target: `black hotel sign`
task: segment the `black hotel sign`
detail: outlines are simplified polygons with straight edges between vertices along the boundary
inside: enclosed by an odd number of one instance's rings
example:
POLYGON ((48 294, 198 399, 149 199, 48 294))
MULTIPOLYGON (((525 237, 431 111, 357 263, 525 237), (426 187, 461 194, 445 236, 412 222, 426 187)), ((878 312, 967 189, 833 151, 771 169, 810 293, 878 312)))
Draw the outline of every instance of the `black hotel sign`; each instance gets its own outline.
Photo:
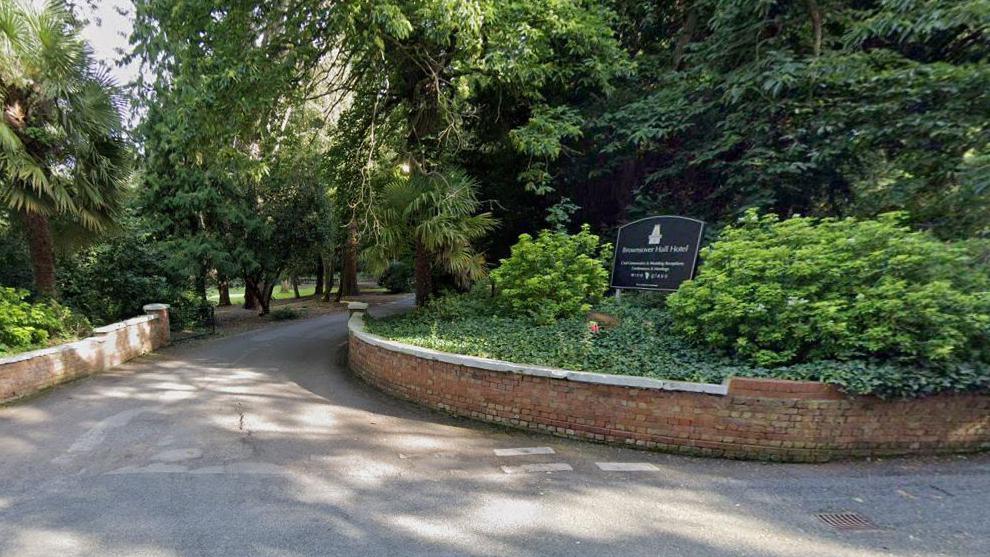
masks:
POLYGON ((705 222, 685 217, 673 216, 658 216, 643 219, 627 224, 619 229, 614 260, 611 286, 617 289, 665 290, 670 291, 677 290, 681 283, 693 277, 705 222))

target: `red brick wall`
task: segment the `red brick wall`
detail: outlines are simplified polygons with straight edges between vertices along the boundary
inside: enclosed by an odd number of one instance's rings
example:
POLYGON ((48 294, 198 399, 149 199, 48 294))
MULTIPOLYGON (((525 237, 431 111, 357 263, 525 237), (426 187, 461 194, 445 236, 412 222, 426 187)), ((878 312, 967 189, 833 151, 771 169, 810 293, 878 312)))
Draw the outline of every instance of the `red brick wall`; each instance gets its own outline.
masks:
POLYGON ((916 400, 885 401, 870 397, 846 397, 832 387, 818 383, 752 379, 733 379, 727 396, 598 384, 480 369, 422 358, 366 343, 352 334, 349 343, 349 362, 355 374, 390 394, 457 415, 575 438, 683 453, 749 459, 792 461, 826 461, 834 458, 960 452, 990 448, 990 395, 942 395, 916 400))
POLYGON ((92 341, 88 339, 60 347, 54 351, 47 351, 42 355, 7 363, 0 364, 0 402, 5 402, 30 395, 53 385, 102 370, 104 366, 104 355, 102 343, 92 341))
POLYGON ((96 330, 93 337, 47 349, 0 359, 0 404, 27 396, 63 382, 102 371, 168 344, 170 339, 167 309, 147 312, 153 317, 135 319, 106 327, 107 331, 96 330))

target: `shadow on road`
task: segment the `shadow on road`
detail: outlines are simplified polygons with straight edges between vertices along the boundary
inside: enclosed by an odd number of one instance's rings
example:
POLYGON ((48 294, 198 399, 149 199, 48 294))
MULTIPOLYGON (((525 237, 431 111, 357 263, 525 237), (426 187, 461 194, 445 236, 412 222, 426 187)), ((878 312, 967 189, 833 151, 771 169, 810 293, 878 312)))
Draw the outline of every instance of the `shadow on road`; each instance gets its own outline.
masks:
MULTIPOLYGON (((763 556, 984 555, 990 529, 986 498, 990 489, 987 457, 804 465, 774 465, 689 458, 587 444, 471 423, 392 399, 356 379, 334 356, 346 339, 345 314, 335 314, 271 327, 192 346, 179 347, 0 412, 0 555, 547 555, 554 556, 759 555, 763 556), (815 512, 853 510, 872 516, 884 530, 838 534, 815 519, 815 512), (501 465, 566 461, 574 471, 549 474, 505 474, 501 465), (495 457, 493 447, 552 446, 556 453, 517 460, 495 457), (659 473, 607 473, 594 464, 607 461, 653 462, 659 473)), ((383 310, 402 311, 404 303, 383 310)))

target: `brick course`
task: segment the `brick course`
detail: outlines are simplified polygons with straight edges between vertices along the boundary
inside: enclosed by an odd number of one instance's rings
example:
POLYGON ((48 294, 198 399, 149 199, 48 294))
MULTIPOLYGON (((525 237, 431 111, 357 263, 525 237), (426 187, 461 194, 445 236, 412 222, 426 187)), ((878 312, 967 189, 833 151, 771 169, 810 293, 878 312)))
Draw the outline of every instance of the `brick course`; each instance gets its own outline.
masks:
POLYGON ((352 370, 366 381, 388 393, 451 414, 573 438, 680 453, 731 458, 807 462, 820 462, 838 458, 971 452, 990 448, 990 396, 979 394, 947 394, 912 400, 883 400, 872 397, 850 397, 831 386, 815 382, 733 378, 725 395, 570 381, 566 379, 479 368, 421 357, 367 342, 352 330, 349 341, 349 361, 352 370))
POLYGON ((168 306, 156 305, 145 307, 147 315, 95 329, 94 335, 82 340, 46 349, 0 358, 0 404, 33 394, 57 384, 105 370, 168 344, 170 340, 168 306))

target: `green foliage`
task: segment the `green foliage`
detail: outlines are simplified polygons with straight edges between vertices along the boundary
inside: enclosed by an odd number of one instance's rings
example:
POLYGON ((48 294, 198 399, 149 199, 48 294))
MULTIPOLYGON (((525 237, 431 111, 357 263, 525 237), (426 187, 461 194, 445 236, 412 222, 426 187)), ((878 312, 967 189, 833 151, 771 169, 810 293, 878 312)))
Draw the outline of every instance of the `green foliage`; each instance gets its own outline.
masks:
POLYGON ((170 303, 170 328, 176 331, 200 329, 209 325, 210 320, 215 318, 215 306, 207 300, 202 299, 199 295, 190 289, 186 289, 181 292, 179 296, 170 303))
POLYGON ((0 287, 0 356, 12 353, 45 347, 60 341, 68 341, 87 334, 90 329, 89 324, 85 319, 75 315, 68 309, 52 301, 31 304, 27 300, 29 293, 25 290, 4 287, 0 287))
POLYGON ((290 307, 282 307, 271 311, 270 314, 271 318, 276 321, 290 320, 297 319, 301 314, 296 310, 290 307))
POLYGON ((781 221, 771 215, 760 217, 752 210, 736 226, 725 229, 718 240, 702 252, 704 263, 697 277, 672 294, 667 303, 680 331, 688 337, 762 366, 772 366, 828 359, 847 360, 870 358, 925 367, 954 366, 970 362, 990 362, 990 278, 985 267, 976 265, 967 247, 940 241, 927 233, 914 232, 899 224, 900 215, 888 214, 876 220, 793 218, 781 221))
POLYGON ((990 217, 990 130, 984 115, 990 112, 990 59, 987 0, 890 0, 782 1, 714 0, 641 2, 618 0, 610 3, 619 14, 613 25, 637 67, 634 76, 618 83, 612 97, 575 99, 584 122, 579 148, 545 171, 556 175, 555 190, 586 208, 579 218, 589 222, 609 222, 653 214, 687 214, 716 224, 731 223, 749 206, 782 214, 874 216, 884 212, 907 210, 912 224, 931 229, 942 239, 989 233, 990 217), (631 210, 629 216, 601 201, 603 188, 631 210))
POLYGON ((594 330, 584 318, 563 319, 539 325, 524 317, 507 317, 480 287, 468 294, 450 296, 433 301, 429 306, 404 315, 368 322, 369 332, 402 342, 437 350, 522 363, 577 370, 718 384, 733 376, 761 377, 800 380, 817 380, 837 385, 848 393, 886 397, 917 397, 945 391, 990 390, 990 365, 981 363, 963 363, 934 368, 871 360, 836 361, 829 360, 772 368, 759 367, 696 345, 679 335, 668 312, 631 292, 621 304, 608 300, 595 308, 620 320, 616 327, 594 330))
POLYGON ((122 103, 121 92, 105 72, 99 69, 86 42, 82 39, 71 11, 63 2, 47 2, 41 10, 32 9, 29 4, 0 0, 0 114, 0 197, 0 206, 19 212, 65 215, 90 230, 100 230, 113 221, 119 209, 130 160, 123 138, 123 128, 119 111, 122 103))
POLYGON ((498 293, 497 299, 503 307, 514 314, 528 316, 544 324, 562 317, 573 317, 586 312, 602 297, 608 285, 608 274, 604 266, 612 247, 600 244, 599 237, 591 234, 589 225, 584 225, 579 233, 572 235, 562 232, 542 231, 535 240, 528 234, 521 235, 517 244, 512 247, 511 254, 492 274, 498 293))
POLYGON ((62 258, 59 287, 62 302, 98 324, 107 324, 143 314, 143 305, 150 303, 165 303, 171 305, 174 312, 185 312, 184 307, 190 304, 191 283, 185 274, 169 265, 170 261, 161 244, 155 244, 136 222, 128 221, 123 228, 99 243, 62 258))
MULTIPOLYGON (((428 175, 416 174, 410 178, 395 172, 382 177, 381 199, 371 210, 380 225, 375 241, 365 249, 364 255, 373 270, 383 271, 394 260, 415 259, 429 269, 437 269, 450 274, 466 285, 486 275, 484 257, 475 250, 473 244, 496 225, 488 212, 479 212, 481 204, 477 197, 478 183, 459 169, 428 175)), ((420 289, 430 290, 430 285, 417 284, 417 301, 421 303, 420 289)), ((428 276, 416 276, 417 281, 430 278, 428 276)))
POLYGON ((402 293, 409 292, 412 286, 413 272, 412 266, 408 263, 403 261, 397 261, 390 264, 382 274, 378 281, 378 285, 384 287, 390 293, 402 293))
POLYGON ((14 226, 5 219, 5 215, 0 210, 0 259, 3 263, 0 267, 0 284, 20 288, 28 289, 32 287, 33 282, 29 252, 27 246, 27 241, 19 227, 14 226))
POLYGON ((287 268, 310 264, 324 250, 333 224, 324 128, 329 109, 326 96, 306 90, 308 79, 324 79, 329 68, 319 64, 329 36, 316 36, 317 29, 326 30, 325 13, 295 5, 194 1, 178 3, 161 0, 136 1, 132 57, 146 64, 139 100, 146 110, 137 132, 144 145, 140 206, 155 226, 154 239, 166 245, 171 265, 196 279, 196 290, 205 298, 206 276, 214 271, 223 279, 241 277, 258 298, 261 312, 267 311, 272 289, 287 268))

